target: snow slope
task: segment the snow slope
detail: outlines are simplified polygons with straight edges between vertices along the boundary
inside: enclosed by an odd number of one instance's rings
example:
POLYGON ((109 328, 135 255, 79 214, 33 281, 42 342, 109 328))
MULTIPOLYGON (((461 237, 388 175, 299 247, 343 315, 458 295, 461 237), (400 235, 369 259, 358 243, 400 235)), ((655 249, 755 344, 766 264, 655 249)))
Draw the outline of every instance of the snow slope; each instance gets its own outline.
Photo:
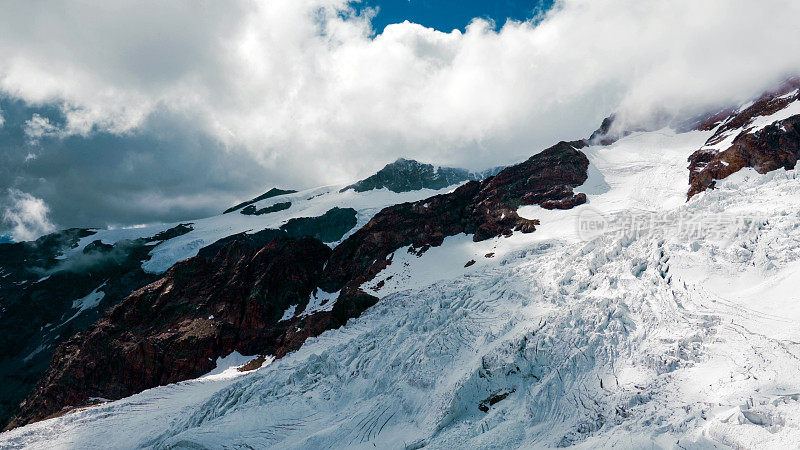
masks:
MULTIPOLYGON (((254 372, 221 379, 211 377, 153 389, 122 400, 81 410, 1 434, 0 447, 65 448, 422 448, 548 448, 571 445, 581 448, 800 448, 800 239, 800 172, 779 170, 763 176, 744 170, 684 203, 687 184, 686 159, 711 133, 662 131, 631 135, 610 146, 587 148, 591 177, 581 189, 589 195, 589 203, 568 211, 548 211, 526 206, 519 213, 543 221, 537 232, 475 243, 467 236, 454 236, 419 257, 400 248, 391 265, 366 287, 379 293, 382 301, 346 326, 309 340, 300 350, 254 372), (640 216, 659 219, 643 229, 608 228, 589 239, 577 227, 589 212, 615 226, 640 216)), ((186 238, 174 249, 185 249, 192 238, 186 238)))
MULTIPOLYGON (((194 231, 156 244, 150 254, 151 258, 143 263, 142 267, 146 272, 159 274, 164 272, 177 262, 196 255, 200 249, 228 236, 244 232, 257 232, 267 228, 276 229, 292 218, 321 216, 333 207, 354 208, 357 212, 357 224, 343 239, 366 223, 384 207, 399 203, 419 200, 452 190, 455 186, 439 190, 425 189, 401 193, 394 193, 385 188, 363 192, 348 191, 339 192, 345 185, 321 187, 273 197, 253 204, 258 210, 277 203, 292 202, 291 207, 286 210, 260 215, 244 215, 238 211, 191 221, 194 231)), ((67 259, 81 252, 85 246, 98 239, 107 244, 112 244, 124 239, 148 238, 179 224, 172 223, 131 227, 97 230, 95 234, 82 239, 77 247, 71 249, 61 257, 67 259)), ((339 242, 333 242, 330 246, 335 246, 339 242)))

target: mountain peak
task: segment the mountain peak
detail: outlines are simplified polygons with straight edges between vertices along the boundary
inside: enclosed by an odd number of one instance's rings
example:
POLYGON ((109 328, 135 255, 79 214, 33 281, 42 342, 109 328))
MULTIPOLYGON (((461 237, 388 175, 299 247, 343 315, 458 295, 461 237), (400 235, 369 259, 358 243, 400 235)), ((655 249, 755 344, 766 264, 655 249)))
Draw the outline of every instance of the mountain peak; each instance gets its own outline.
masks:
POLYGON ((342 191, 352 189, 359 192, 385 188, 396 193, 427 189, 437 190, 471 180, 479 180, 495 174, 502 168, 495 168, 482 172, 471 172, 463 168, 442 167, 434 165, 400 157, 393 162, 388 164, 373 175, 346 187, 342 191))
POLYGON ((281 189, 277 187, 273 187, 273 188, 261 195, 252 199, 238 204, 224 211, 223 214, 226 214, 240 209, 262 200, 287 194, 296 193, 296 190, 287 190, 281 189))

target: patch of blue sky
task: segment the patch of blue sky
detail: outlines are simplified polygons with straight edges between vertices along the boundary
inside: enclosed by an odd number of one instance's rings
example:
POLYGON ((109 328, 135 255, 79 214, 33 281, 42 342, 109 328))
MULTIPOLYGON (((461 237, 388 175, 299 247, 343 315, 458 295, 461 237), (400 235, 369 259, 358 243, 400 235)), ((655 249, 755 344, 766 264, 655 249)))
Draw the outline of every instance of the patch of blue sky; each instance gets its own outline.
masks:
POLYGON ((494 22, 496 28, 502 27, 508 19, 519 21, 526 21, 540 16, 549 9, 553 7, 554 0, 497 0, 493 1, 465 0, 361 0, 351 4, 359 14, 369 7, 375 9, 377 13, 372 20, 373 29, 380 34, 387 25, 407 21, 446 32, 456 29, 464 31, 467 25, 475 18, 484 18, 494 22))

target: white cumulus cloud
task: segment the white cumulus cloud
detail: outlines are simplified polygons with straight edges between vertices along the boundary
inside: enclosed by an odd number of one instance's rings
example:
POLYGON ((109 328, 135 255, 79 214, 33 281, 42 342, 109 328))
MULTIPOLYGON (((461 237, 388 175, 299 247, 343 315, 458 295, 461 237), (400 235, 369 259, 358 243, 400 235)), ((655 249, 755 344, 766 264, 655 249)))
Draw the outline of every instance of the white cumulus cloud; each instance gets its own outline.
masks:
POLYGON ((49 219, 49 209, 43 200, 16 189, 8 189, 2 218, 3 223, 9 228, 9 233, 15 241, 27 241, 35 239, 43 235, 54 231, 56 227, 49 219))
MULTIPOLYGON (((408 22, 388 26, 382 34, 373 36, 368 17, 354 15, 346 0, 293 0, 206 2, 108 2, 101 5, 51 0, 6 5, 0 24, 0 90, 34 103, 59 101, 66 117, 63 134, 86 134, 99 129, 121 134, 138 128, 152 111, 162 107, 187 116, 234 151, 243 151, 272 172, 276 180, 302 186, 347 180, 370 172, 399 156, 474 168, 515 161, 559 140, 585 137, 607 115, 617 111, 627 120, 642 121, 653 115, 689 114, 746 98, 800 70, 800 52, 790 51, 800 40, 800 26, 781 18, 800 16, 800 2, 793 0, 563 0, 536 22, 508 22, 499 31, 478 19, 464 31, 441 32, 408 22)), ((45 123, 31 133, 48 132, 45 123)))

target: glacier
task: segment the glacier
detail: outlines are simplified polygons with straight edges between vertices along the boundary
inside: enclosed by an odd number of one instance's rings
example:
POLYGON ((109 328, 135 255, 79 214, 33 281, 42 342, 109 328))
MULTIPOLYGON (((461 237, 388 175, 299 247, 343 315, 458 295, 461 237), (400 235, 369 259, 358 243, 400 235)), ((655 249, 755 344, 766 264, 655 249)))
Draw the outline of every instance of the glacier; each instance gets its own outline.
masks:
MULTIPOLYGON (((800 448, 800 289, 800 183, 798 169, 760 174, 746 168, 686 202, 686 158, 709 138, 712 132, 662 130, 631 134, 610 145, 584 149, 590 161, 589 180, 576 191, 587 193, 590 202, 567 211, 521 207, 518 213, 542 219, 536 232, 476 242, 461 234, 420 255, 398 249, 391 264, 365 287, 382 298, 379 303, 345 326, 306 341, 301 349, 252 372, 224 371, 225 376, 210 376, 151 389, 124 399, 84 408, 0 434, 0 448, 550 448, 572 446, 579 448, 800 448), (586 238, 576 226, 583 214, 595 212, 608 221, 644 212, 668 219, 736 218, 722 230, 697 226, 688 232, 669 223, 634 233, 611 230, 586 238)), ((191 233, 164 250, 164 262, 191 253, 191 233)), ((252 218, 235 216, 223 218, 244 230, 252 218)))

